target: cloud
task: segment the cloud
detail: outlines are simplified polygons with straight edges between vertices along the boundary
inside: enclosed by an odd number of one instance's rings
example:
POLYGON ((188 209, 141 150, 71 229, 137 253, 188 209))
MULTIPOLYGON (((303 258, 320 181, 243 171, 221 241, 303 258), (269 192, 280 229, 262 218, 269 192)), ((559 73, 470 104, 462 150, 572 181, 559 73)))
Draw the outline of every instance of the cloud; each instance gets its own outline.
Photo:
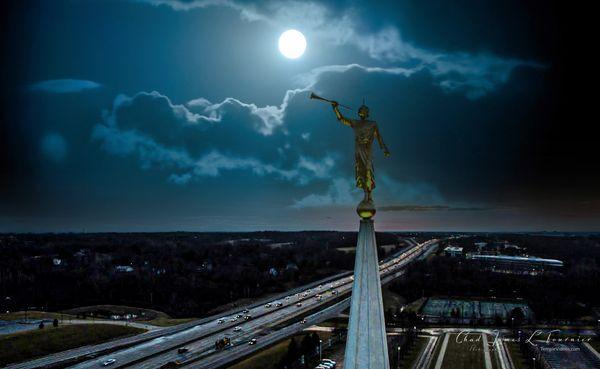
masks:
POLYGON ((88 80, 70 79, 59 79, 55 80, 46 80, 37 82, 29 85, 28 90, 37 92, 58 93, 56 94, 72 93, 83 92, 83 91, 96 89, 102 86, 98 83, 88 80))
MULTIPOLYGON (((229 8, 238 12, 243 20, 263 22, 277 29, 288 28, 291 23, 312 37, 320 38, 336 46, 350 45, 365 53, 372 59, 383 62, 397 64, 389 68, 367 68, 366 72, 407 73, 411 74, 419 70, 426 70, 430 72, 436 84, 446 92, 462 92, 470 99, 477 99, 494 90, 498 84, 505 83, 515 67, 522 66, 536 68, 542 68, 542 64, 532 61, 501 57, 488 53, 446 52, 420 47, 402 39, 400 32, 395 26, 387 25, 374 32, 367 32, 362 24, 363 18, 356 15, 356 10, 349 8, 343 12, 338 9, 334 11, 322 4, 308 1, 273 1, 263 3, 259 6, 230 0, 194 0, 190 1, 172 0, 135 0, 158 6, 167 6, 176 11, 187 11, 217 6, 229 8)), ((324 68, 334 68, 338 66, 329 66, 324 68)))
POLYGON ((66 155, 67 151, 67 144, 65 140, 61 134, 57 133, 47 133, 42 139, 40 145, 41 151, 44 156, 54 162, 59 162, 63 160, 66 155))
MULTIPOLYGON (((433 186, 422 183, 402 183, 394 180, 382 173, 381 178, 381 184, 376 189, 376 199, 384 203, 388 203, 396 201, 419 203, 434 200, 443 201, 440 194, 433 186)), ((313 193, 295 201, 291 207, 297 209, 306 208, 336 206, 353 206, 357 204, 362 194, 361 190, 355 187, 354 181, 340 178, 335 178, 324 193, 320 194, 313 193)), ((472 208, 453 208, 443 205, 399 205, 379 208, 384 211, 451 210, 464 210, 472 208)))
MULTIPOLYGON (((133 156, 138 158, 142 169, 159 168, 178 172, 169 175, 168 180, 180 186, 205 177, 217 177, 227 171, 242 170, 249 171, 260 177, 271 176, 281 180, 292 181, 304 185, 315 179, 328 178, 335 165, 334 156, 326 155, 317 159, 304 155, 298 155, 295 163, 286 167, 255 158, 228 153, 224 153, 218 149, 205 150, 197 155, 191 154, 184 139, 196 134, 201 139, 210 141, 212 137, 209 130, 218 126, 220 120, 208 119, 204 116, 192 112, 182 105, 172 103, 169 98, 157 92, 140 92, 131 97, 124 95, 119 95, 114 99, 112 111, 104 113, 103 123, 95 125, 92 134, 92 139, 99 142, 106 152, 119 156, 133 156), (145 121, 134 114, 146 114, 149 110, 154 117, 157 110, 162 113, 157 122, 145 121), (174 138, 169 144, 164 143, 164 134, 174 138), (165 127, 155 127, 157 123, 165 127)), ((202 142, 193 142, 190 146, 202 146, 202 142)), ((203 106, 214 106, 214 104, 204 103, 203 106)), ((191 106, 198 106, 199 99, 191 106)))
POLYGON ((290 101, 296 94, 308 91, 306 88, 288 90, 284 95, 282 102, 279 106, 268 105, 260 107, 253 103, 245 103, 233 97, 229 97, 218 103, 212 103, 204 98, 200 98, 192 100, 187 103, 187 107, 200 109, 204 115, 200 115, 199 117, 208 121, 217 122, 221 121, 224 114, 228 106, 238 106, 248 111, 253 117, 258 118, 259 124, 256 129, 264 135, 270 135, 278 127, 282 126, 284 122, 285 113, 290 101))
POLYGON ((354 187, 352 182, 348 180, 340 178, 337 178, 332 181, 325 194, 310 194, 294 202, 291 207, 295 209, 336 206, 349 206, 357 202, 359 191, 354 187))
POLYGON ((384 206, 379 208, 380 211, 386 211, 409 212, 414 212, 437 211, 479 211, 492 210, 495 208, 487 207, 463 207, 459 206, 439 205, 393 205, 391 206, 384 206))

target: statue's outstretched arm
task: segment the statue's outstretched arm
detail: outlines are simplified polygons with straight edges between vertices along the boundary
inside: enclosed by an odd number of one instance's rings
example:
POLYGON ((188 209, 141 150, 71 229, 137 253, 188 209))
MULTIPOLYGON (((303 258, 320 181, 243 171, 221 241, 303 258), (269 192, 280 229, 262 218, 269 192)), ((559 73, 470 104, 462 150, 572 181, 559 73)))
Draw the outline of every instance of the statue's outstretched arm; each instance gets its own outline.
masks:
POLYGON ((383 150, 384 154, 386 157, 390 155, 390 153, 387 147, 384 142, 379 130, 378 126, 376 124, 375 129, 375 135, 378 141, 380 148, 383 150))
POLYGON ((338 107, 338 103, 334 101, 333 103, 332 101, 332 106, 338 120, 345 125, 350 126, 351 126, 351 124, 350 120, 349 120, 342 115, 338 107))

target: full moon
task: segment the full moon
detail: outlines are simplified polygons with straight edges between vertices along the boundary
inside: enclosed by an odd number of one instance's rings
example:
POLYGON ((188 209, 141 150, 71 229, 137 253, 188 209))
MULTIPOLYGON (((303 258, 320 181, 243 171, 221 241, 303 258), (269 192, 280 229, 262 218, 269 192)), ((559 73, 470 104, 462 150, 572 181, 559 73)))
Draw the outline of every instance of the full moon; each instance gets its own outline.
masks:
POLYGON ((304 52, 306 48, 307 43, 305 38, 303 34, 296 30, 292 29, 286 31, 282 33, 279 39, 279 43, 278 43, 280 52, 286 57, 291 59, 295 59, 301 56, 304 52))

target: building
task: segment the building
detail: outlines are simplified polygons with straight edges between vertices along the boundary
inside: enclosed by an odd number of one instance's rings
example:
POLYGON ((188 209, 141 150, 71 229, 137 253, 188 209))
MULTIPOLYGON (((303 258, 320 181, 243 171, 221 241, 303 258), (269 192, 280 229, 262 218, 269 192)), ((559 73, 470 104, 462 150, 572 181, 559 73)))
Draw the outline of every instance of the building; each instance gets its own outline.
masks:
POLYGON ((114 267, 117 272, 126 273, 130 273, 134 271, 134 268, 130 266, 126 265, 118 265, 114 267))
POLYGON ((563 262, 555 259, 547 259, 529 256, 486 255, 473 254, 475 255, 468 255, 467 258, 477 263, 484 269, 493 271, 518 274, 527 274, 534 275, 548 271, 558 270, 563 267, 563 262))
POLYGON ((448 247, 444 248, 444 252, 446 256, 455 257, 459 257, 463 255, 463 249, 462 247, 452 246, 446 246, 448 247))

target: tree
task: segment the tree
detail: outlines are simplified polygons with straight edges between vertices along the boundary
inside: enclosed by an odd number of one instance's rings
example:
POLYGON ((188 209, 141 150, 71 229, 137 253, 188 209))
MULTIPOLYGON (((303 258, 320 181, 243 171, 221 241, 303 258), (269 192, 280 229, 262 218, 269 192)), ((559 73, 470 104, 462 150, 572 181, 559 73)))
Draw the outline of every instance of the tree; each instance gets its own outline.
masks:
POLYGON ((38 327, 40 329, 44 329, 44 323, 45 322, 41 321, 38 327))
POLYGON ((521 325, 525 319, 525 315, 523 311, 520 307, 516 307, 511 310, 510 315, 511 320, 514 322, 514 325, 521 325))
POLYGON ((53 327, 58 327, 59 323, 58 319, 56 317, 53 321, 53 327))

